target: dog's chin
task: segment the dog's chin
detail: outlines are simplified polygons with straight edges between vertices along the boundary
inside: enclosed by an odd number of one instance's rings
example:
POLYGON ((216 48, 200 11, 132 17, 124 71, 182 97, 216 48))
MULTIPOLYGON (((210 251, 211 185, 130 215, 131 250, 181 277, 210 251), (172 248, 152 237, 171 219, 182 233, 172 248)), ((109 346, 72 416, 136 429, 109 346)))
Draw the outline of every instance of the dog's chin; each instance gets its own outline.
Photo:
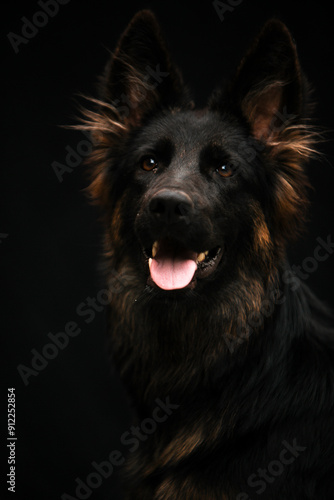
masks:
POLYGON ((148 291, 155 291, 156 294, 171 298, 179 298, 183 296, 191 294, 192 291, 196 291, 197 287, 209 279, 214 279, 222 260, 224 252, 222 244, 217 245, 210 249, 204 249, 198 252, 191 249, 179 242, 167 238, 155 241, 152 245, 143 249, 143 257, 147 280, 148 291))

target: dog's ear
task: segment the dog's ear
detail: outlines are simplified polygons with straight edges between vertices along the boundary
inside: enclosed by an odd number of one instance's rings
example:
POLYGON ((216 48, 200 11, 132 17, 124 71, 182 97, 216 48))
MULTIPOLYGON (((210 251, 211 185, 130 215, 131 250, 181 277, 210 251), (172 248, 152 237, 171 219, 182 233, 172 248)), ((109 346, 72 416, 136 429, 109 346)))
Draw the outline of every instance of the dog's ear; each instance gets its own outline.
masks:
POLYGON ((304 105, 304 82, 297 53, 295 44, 290 33, 284 24, 277 19, 268 21, 246 55, 242 60, 232 83, 220 104, 229 106, 232 102, 236 107, 235 111, 241 113, 250 125, 253 135, 259 140, 272 141, 286 125, 290 124, 302 116, 304 105))
POLYGON ((108 63, 99 84, 99 99, 89 98, 87 99, 96 106, 95 110, 87 109, 82 109, 83 115, 80 125, 73 127, 78 129, 89 131, 93 145, 93 150, 89 158, 91 169, 92 182, 87 190, 92 200, 101 205, 108 206, 110 200, 109 189, 111 185, 111 179, 106 180, 110 158, 110 151, 116 151, 120 144, 136 127, 140 127, 149 116, 167 108, 188 108, 193 106, 178 70, 171 60, 155 17, 149 10, 143 10, 136 14, 122 35, 115 50, 108 63))
POLYGON ((106 68, 105 73, 101 81, 100 90, 101 101, 108 103, 114 111, 114 118, 127 126, 137 126, 141 124, 145 116, 154 110, 184 105, 187 98, 181 75, 171 60, 161 33, 157 20, 151 11, 143 10, 136 14, 121 37, 115 51, 106 68))
POLYGON ((230 113, 250 128, 250 134, 264 144, 260 149, 266 157, 266 164, 277 166, 271 170, 273 176, 274 192, 271 198, 274 204, 271 214, 278 229, 277 234, 281 238, 289 239, 296 235, 306 211, 308 181, 302 165, 307 160, 316 153, 314 146, 317 141, 318 136, 311 126, 307 115, 310 111, 308 84, 302 73, 295 44, 290 33, 284 24, 275 19, 267 22, 262 31, 242 61, 230 86, 214 95, 210 103, 210 108, 221 113, 230 113))

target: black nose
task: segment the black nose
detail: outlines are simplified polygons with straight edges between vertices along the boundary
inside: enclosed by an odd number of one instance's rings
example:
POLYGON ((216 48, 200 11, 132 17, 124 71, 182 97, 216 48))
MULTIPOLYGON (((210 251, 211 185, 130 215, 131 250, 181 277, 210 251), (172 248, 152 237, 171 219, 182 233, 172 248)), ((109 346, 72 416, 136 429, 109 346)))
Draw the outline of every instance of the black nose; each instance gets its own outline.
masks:
POLYGON ((180 222, 189 223, 193 214, 194 207, 191 199, 185 192, 176 190, 163 189, 155 194, 151 199, 149 203, 149 211, 154 217, 164 223, 171 224, 180 222))

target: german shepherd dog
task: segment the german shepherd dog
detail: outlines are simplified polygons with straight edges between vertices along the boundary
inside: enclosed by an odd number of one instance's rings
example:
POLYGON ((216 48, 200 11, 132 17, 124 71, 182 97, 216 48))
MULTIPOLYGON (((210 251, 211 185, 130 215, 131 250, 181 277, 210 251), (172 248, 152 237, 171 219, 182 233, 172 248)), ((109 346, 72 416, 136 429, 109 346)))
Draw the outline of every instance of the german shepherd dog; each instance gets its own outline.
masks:
MULTIPOLYGON (((333 337, 331 314, 290 269, 286 257, 287 244, 299 233, 306 212, 308 184, 304 163, 313 155, 318 134, 309 125, 310 110, 309 85, 302 72, 294 41, 286 26, 277 19, 268 21, 238 67, 232 80, 214 91, 205 109, 196 109, 180 73, 170 58, 155 16, 145 9, 136 15, 125 30, 99 82, 99 94, 85 114, 82 127, 91 131, 92 142, 90 195, 101 206, 105 225, 105 261, 112 298, 107 316, 114 360, 137 411, 137 424, 133 428, 132 445, 126 460, 126 498, 145 500, 245 500, 257 498, 275 500, 319 500, 334 499, 334 397, 333 337), (116 291, 115 276, 124 284, 116 291)), ((317 252, 321 258, 333 252, 331 236, 320 240, 317 252)), ((123 436, 123 444, 130 444, 129 436, 123 436)))

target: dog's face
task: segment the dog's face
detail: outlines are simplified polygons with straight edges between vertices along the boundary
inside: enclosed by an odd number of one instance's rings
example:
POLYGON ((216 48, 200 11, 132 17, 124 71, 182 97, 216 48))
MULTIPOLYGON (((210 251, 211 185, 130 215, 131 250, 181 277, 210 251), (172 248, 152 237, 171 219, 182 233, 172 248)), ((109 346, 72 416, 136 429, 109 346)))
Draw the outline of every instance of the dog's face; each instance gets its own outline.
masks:
POLYGON ((305 88, 294 44, 287 29, 277 21, 269 22, 241 64, 232 83, 212 96, 206 110, 196 110, 165 48, 155 19, 150 12, 143 11, 135 17, 123 35, 106 71, 101 88, 98 112, 87 112, 95 144, 93 156, 95 167, 91 193, 100 203, 106 214, 108 251, 118 269, 130 263, 142 285, 163 296, 176 297, 190 292, 207 293, 234 281, 240 273, 266 276, 283 255, 286 242, 296 231, 304 210, 306 181, 301 164, 310 155, 312 138, 304 123, 305 88))
POLYGON ((209 111, 199 114, 193 111, 180 111, 153 120, 139 132, 131 147, 131 164, 136 166, 131 173, 137 190, 141 195, 136 206, 134 221, 135 232, 143 252, 149 285, 165 290, 192 289, 200 290, 205 284, 229 275, 226 265, 232 262, 238 245, 252 244, 253 220, 259 207, 255 200, 261 195, 261 177, 265 175, 263 166, 258 164, 254 167, 239 144, 248 139, 243 130, 227 117, 222 118, 209 111))

